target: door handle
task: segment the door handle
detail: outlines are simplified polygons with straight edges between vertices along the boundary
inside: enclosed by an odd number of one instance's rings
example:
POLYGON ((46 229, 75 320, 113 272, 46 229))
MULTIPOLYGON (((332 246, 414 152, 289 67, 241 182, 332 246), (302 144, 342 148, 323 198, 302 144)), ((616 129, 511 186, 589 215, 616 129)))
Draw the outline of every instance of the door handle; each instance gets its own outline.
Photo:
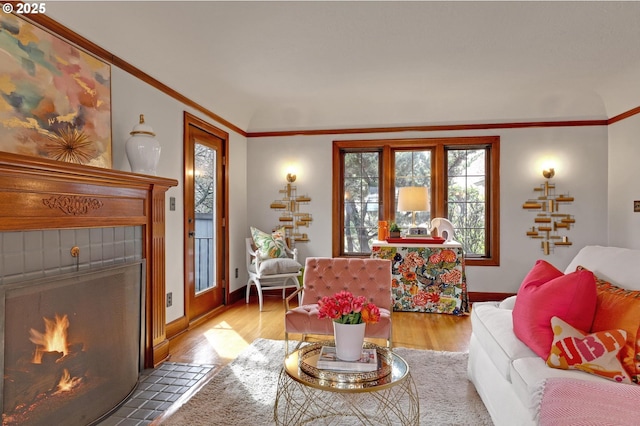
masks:
POLYGON ((190 231, 189 230, 188 235, 190 238, 194 237, 195 233, 196 232, 190 231))

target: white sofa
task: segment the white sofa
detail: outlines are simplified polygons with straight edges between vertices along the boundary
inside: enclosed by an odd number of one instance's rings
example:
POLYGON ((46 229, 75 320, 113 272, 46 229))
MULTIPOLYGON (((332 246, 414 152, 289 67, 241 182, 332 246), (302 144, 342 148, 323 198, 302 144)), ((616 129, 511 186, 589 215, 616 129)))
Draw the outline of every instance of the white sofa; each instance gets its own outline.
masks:
MULTIPOLYGON (((561 370, 548 367, 543 359, 536 355, 530 348, 517 338, 513 331, 512 312, 516 295, 501 302, 488 302, 474 303, 471 316, 472 330, 469 353, 468 376, 475 386, 496 425, 538 425, 540 407, 545 381, 551 378, 562 377, 601 383, 606 382, 609 387, 613 382, 590 374, 573 370, 561 370)), ((618 286, 633 290, 640 290, 640 251, 613 247, 588 246, 581 249, 565 270, 565 273, 574 272, 579 264, 589 269, 598 277, 606 280, 618 286)), ((628 391, 630 387, 640 388, 636 385, 615 384, 623 392, 628 391)), ((636 389, 632 390, 635 398, 636 389)))

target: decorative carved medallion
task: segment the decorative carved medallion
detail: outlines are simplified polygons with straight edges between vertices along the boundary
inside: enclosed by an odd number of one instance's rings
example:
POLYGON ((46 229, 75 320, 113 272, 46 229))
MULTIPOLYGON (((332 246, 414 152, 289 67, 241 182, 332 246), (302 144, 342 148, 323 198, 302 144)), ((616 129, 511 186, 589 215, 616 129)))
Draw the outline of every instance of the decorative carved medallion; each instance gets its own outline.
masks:
POLYGON ((103 203, 99 199, 95 198, 76 196, 54 196, 50 198, 42 200, 45 205, 52 209, 56 208, 68 215, 86 215, 91 210, 96 210, 102 207, 103 203))

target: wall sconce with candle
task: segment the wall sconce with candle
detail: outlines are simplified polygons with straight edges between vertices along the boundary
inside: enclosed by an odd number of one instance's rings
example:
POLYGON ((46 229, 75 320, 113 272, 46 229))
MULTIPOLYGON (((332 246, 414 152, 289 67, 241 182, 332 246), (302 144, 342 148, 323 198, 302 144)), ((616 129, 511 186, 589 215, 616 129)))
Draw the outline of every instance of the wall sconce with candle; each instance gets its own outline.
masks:
POLYGON ((556 185, 548 181, 555 175, 555 171, 552 167, 543 170, 542 174, 546 181, 538 187, 534 188, 534 192, 539 192, 542 194, 534 199, 527 200, 523 205, 523 209, 540 211, 534 219, 534 226, 526 232, 527 236, 534 239, 541 239, 541 247, 545 255, 549 255, 552 246, 569 246, 573 244, 571 243, 566 235, 559 235, 558 231, 562 229, 568 231, 575 220, 573 215, 559 212, 560 205, 566 203, 570 203, 574 201, 574 197, 564 194, 555 194, 556 185))

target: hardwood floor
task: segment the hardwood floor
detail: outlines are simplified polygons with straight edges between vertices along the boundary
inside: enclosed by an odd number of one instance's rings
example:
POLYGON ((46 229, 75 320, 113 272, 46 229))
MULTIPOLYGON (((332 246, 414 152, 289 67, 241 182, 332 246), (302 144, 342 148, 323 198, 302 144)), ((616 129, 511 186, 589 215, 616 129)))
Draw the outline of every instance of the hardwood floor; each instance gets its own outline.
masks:
MULTIPOLYGON (((235 303, 213 318, 172 339, 170 343, 171 362, 209 364, 220 366, 228 364, 256 338, 284 340, 284 302, 279 296, 265 294, 263 312, 259 311, 257 296, 253 297, 248 305, 243 300, 235 303)), ((393 330, 392 343, 394 347, 402 347, 448 351, 468 351, 471 328, 470 317, 439 314, 431 314, 408 312, 393 312, 393 330)), ((378 344, 384 345, 384 341, 372 340, 378 344)), ((320 336, 313 336, 317 340, 327 339, 320 336)), ((293 339, 301 337, 294 335, 293 339)))

